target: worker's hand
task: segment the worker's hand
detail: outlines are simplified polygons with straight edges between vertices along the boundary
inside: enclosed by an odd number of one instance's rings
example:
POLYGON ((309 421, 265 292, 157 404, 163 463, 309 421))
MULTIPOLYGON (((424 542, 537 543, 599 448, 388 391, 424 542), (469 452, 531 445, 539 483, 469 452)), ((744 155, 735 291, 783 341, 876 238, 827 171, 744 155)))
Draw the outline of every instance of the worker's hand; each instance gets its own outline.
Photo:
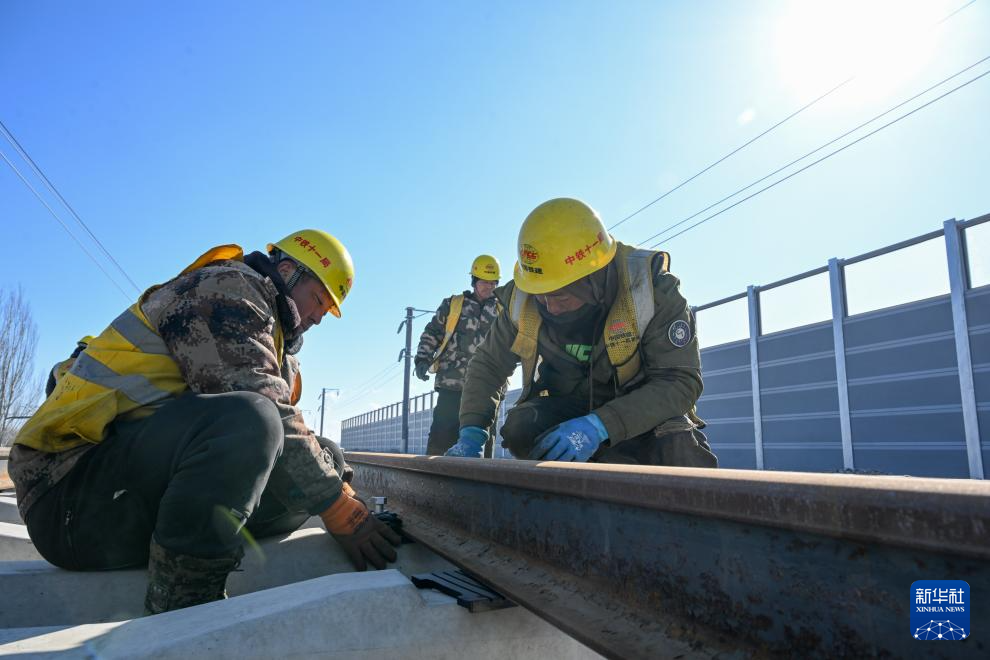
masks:
POLYGON ((608 433, 597 414, 592 413, 585 416, 569 420, 554 427, 539 436, 535 446, 529 455, 530 460, 575 461, 585 462, 597 451, 602 442, 608 438, 608 433))
POLYGON ((398 546, 401 542, 399 535, 371 514, 364 504, 346 492, 342 492, 340 496, 327 510, 320 514, 326 528, 343 548, 357 570, 362 571, 366 569, 369 561, 376 569, 384 569, 387 562, 395 561, 398 557, 393 546, 398 546))
POLYGON ((460 429, 457 443, 445 452, 445 456, 462 457, 475 457, 480 458, 483 454, 483 448, 488 439, 488 433, 480 427, 476 426, 467 426, 460 429))
POLYGON ((425 361, 417 361, 415 367, 415 374, 420 380, 427 381, 429 380, 428 370, 430 366, 430 363, 424 360, 425 361))

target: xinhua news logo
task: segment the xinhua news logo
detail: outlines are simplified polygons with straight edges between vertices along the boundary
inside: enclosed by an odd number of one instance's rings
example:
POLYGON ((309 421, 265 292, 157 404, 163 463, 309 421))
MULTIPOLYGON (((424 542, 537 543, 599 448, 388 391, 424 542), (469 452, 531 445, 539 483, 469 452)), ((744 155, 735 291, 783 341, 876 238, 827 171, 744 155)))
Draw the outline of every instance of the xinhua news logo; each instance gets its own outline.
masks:
POLYGON ((910 592, 911 614, 910 623, 912 636, 917 640, 952 641, 964 640, 971 634, 970 623, 970 590, 967 582, 959 580, 919 580, 912 584, 910 592))

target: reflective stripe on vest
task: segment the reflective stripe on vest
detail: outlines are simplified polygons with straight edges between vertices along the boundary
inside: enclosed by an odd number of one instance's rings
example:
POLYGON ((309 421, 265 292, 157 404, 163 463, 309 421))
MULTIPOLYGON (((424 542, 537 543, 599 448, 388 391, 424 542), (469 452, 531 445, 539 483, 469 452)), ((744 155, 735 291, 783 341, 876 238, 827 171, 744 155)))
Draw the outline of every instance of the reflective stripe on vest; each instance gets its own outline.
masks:
MULTIPOLYGON (((188 388, 177 363, 168 351, 166 344, 141 309, 141 304, 158 286, 147 289, 140 299, 121 314, 77 356, 71 368, 59 379, 52 393, 20 430, 15 442, 46 452, 60 452, 89 443, 99 443, 105 438, 108 426, 120 416, 149 414, 151 409, 141 409, 179 395, 188 388)), ((228 245, 209 250, 182 274, 222 259, 243 261, 243 254, 238 246, 228 245)), ((283 339, 280 321, 275 317, 273 337, 278 361, 281 366, 283 356, 283 339)))
POLYGON ((432 362, 429 368, 430 373, 437 373, 439 366, 439 360, 447 346, 455 331, 461 315, 463 307, 464 298, 464 294, 458 294, 451 297, 450 307, 445 325, 445 331, 444 336, 432 362))
POLYGON ((156 387, 144 376, 137 374, 122 375, 112 370, 84 352, 76 358, 75 363, 69 373, 92 384, 108 389, 117 390, 136 403, 146 405, 167 398, 171 395, 169 391, 156 387))
POLYGON ((111 323, 111 327, 142 352, 151 354, 168 355, 168 349, 161 337, 140 319, 129 307, 111 323))
MULTIPOLYGON (((655 313, 652 260, 659 255, 659 269, 666 272, 669 267, 669 254, 638 249, 619 243, 616 256, 620 280, 618 296, 609 311, 603 335, 607 353, 620 387, 628 384, 640 375, 642 365, 639 348, 642 335, 655 313)), ((511 351, 520 357, 523 368, 523 392, 521 398, 526 397, 534 379, 538 358, 538 340, 542 319, 531 295, 514 288, 509 304, 509 317, 518 330, 511 351)))

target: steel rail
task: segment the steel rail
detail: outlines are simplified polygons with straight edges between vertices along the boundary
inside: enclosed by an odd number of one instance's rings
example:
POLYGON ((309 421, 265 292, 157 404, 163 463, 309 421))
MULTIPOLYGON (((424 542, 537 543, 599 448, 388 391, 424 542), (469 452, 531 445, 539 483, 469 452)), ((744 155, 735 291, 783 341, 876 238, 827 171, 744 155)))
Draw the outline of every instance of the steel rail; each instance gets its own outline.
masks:
POLYGON ((359 493, 389 496, 389 508, 400 513, 411 536, 605 656, 615 658, 740 656, 745 657, 884 657, 986 656, 988 635, 976 635, 960 645, 921 644, 909 635, 910 586, 918 579, 959 579, 969 581, 974 613, 990 607, 990 483, 968 480, 600 465, 496 461, 349 452, 359 493))

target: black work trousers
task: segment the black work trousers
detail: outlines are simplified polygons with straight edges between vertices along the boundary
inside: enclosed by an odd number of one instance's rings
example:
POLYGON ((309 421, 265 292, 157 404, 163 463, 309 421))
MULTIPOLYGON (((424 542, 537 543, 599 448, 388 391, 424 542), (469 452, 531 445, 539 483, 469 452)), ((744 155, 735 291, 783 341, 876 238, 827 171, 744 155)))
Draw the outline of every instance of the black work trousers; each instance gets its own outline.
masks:
POLYGON ((106 570, 147 565, 151 537, 161 546, 176 553, 205 558, 236 556, 243 541, 243 525, 257 537, 286 532, 299 527, 309 516, 303 512, 290 512, 264 490, 273 466, 282 452, 283 432, 279 411, 269 399, 249 391, 210 395, 187 394, 169 402, 144 420, 114 423, 106 439, 83 455, 73 469, 28 510, 26 525, 36 547, 49 562, 69 570, 106 570))
MULTIPOLYGON (((433 409, 433 416, 427 444, 427 455, 442 455, 457 442, 459 434, 459 411, 462 392, 448 389, 437 389, 437 402, 433 409)), ((493 457, 494 437, 494 424, 489 430, 489 438, 484 447, 484 457, 489 458, 493 457)))
MULTIPOLYGON (((645 433, 615 444, 601 447, 588 462, 693 467, 717 467, 717 459, 710 447, 705 435, 685 418, 678 417, 667 421, 645 433)), ((543 434, 565 421, 589 414, 587 400, 567 397, 535 397, 517 405, 508 411, 501 433, 503 444, 516 458, 526 459, 543 434)))

